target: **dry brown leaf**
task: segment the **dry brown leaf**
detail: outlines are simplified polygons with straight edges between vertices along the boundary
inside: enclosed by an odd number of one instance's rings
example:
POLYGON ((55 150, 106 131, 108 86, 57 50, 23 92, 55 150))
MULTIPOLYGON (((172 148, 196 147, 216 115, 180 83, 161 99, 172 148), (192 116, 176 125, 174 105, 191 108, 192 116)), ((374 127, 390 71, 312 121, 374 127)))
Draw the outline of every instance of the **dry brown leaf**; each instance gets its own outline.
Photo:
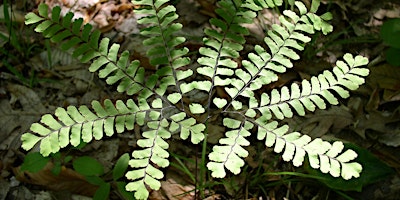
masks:
POLYGON ((400 90, 400 71, 398 67, 392 66, 388 64, 384 64, 376 66, 375 66, 371 68, 371 73, 367 80, 367 84, 371 86, 373 88, 379 87, 379 88, 384 90, 384 95, 382 100, 385 101, 391 101, 393 97, 397 96, 400 90))
POLYGON ((372 111, 367 114, 363 116, 357 118, 357 121, 352 129, 360 136, 363 138, 366 138, 366 134, 365 136, 367 130, 371 130, 375 131, 379 133, 388 133, 392 132, 392 129, 386 126, 387 124, 395 122, 400 122, 400 118, 389 115, 384 115, 382 112, 378 111, 372 111))
POLYGON ((193 186, 183 186, 172 179, 167 179, 169 180, 163 181, 161 183, 161 190, 157 191, 153 191, 150 195, 149 200, 194 200, 195 198, 195 191, 194 193, 195 187, 193 186))
POLYGON ((98 187, 87 182, 84 177, 73 170, 63 166, 59 175, 54 175, 51 171, 54 166, 50 161, 45 167, 45 168, 40 171, 36 173, 22 172, 19 167, 13 169, 17 179, 21 182, 37 185, 43 186, 51 190, 60 191, 68 191, 75 194, 79 194, 87 196, 93 196, 98 187))
POLYGON ((380 142, 386 145, 395 147, 399 147, 400 145, 400 129, 396 129, 398 130, 392 130, 392 132, 386 133, 382 135, 379 136, 379 142, 380 142))
MULTIPOLYGON (((207 23, 208 17, 199 13, 199 4, 198 4, 192 0, 187 0, 183 1, 179 1, 176 7, 180 17, 185 23, 186 24, 193 22, 197 25, 202 25, 205 23, 207 23)), ((202 4, 203 3, 207 3, 207 2, 203 0, 202 4)))
MULTIPOLYGON (((150 193, 149 200, 195 200, 195 186, 191 185, 184 186, 180 184, 178 184, 175 180, 171 178, 161 182, 161 189, 157 191, 153 191, 150 193)), ((204 199, 205 200, 215 200, 220 199, 220 195, 216 194, 211 195, 206 193, 210 193, 208 191, 204 192, 209 196, 204 199)))
POLYGON ((21 85, 13 84, 7 85, 7 92, 10 94, 11 98, 10 100, 4 99, 0 99, 0 138, 2 138, 0 145, 0 150, 13 149, 17 149, 20 143, 18 143, 21 132, 25 131, 29 128, 30 124, 40 119, 40 115, 46 113, 47 109, 45 107, 42 103, 41 100, 36 92, 29 88, 21 85), (18 105, 22 106, 18 110, 13 108, 13 105, 18 105))
POLYGON ((324 135, 329 132, 336 133, 355 122, 353 116, 348 108, 344 106, 335 106, 327 110, 318 110, 310 115, 306 115, 305 119, 296 117, 292 119, 287 119, 289 126, 293 127, 297 130, 304 134, 306 134, 314 138, 320 137, 324 135))
POLYGON ((192 200, 196 199, 194 198, 195 192, 194 193, 195 187, 193 186, 181 186, 183 185, 177 183, 176 181, 172 179, 168 179, 168 180, 162 182, 161 184, 161 188, 166 195, 169 200, 192 200))

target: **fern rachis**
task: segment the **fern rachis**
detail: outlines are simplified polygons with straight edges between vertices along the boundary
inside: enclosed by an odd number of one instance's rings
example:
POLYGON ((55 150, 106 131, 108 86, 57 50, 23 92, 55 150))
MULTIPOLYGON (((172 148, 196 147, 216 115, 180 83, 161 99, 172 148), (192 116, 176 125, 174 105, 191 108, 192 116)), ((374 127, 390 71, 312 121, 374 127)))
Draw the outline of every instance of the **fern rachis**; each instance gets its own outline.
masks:
POLYGON ((205 28, 204 46, 199 49, 200 56, 196 62, 201 65, 194 71, 184 67, 190 64, 190 58, 186 56, 189 51, 186 47, 181 47, 186 39, 175 34, 182 29, 182 25, 174 21, 178 18, 175 7, 168 4, 168 0, 140 0, 132 2, 142 8, 135 12, 146 15, 137 22, 147 24, 147 28, 142 29, 141 34, 148 37, 142 44, 151 47, 147 54, 151 64, 157 68, 155 73, 146 77, 145 70, 137 60, 129 61, 129 52, 125 51, 118 56, 119 45, 113 44, 106 38, 100 40, 100 31, 91 32, 91 25, 85 25, 81 30, 82 20, 72 21, 72 14, 61 17, 59 8, 52 9, 52 17, 48 17, 47 6, 43 4, 39 6, 39 14, 29 13, 26 17, 26 24, 34 24, 36 31, 55 42, 61 42, 61 46, 64 50, 73 49, 73 55, 83 62, 93 61, 89 68, 90 72, 98 72, 100 78, 104 78, 107 84, 117 85, 117 91, 137 98, 131 98, 125 102, 118 100, 114 103, 110 100, 106 100, 102 103, 94 100, 90 109, 86 106, 58 108, 53 115, 49 114, 43 115, 40 122, 32 124, 30 131, 22 135, 22 148, 29 150, 39 143, 41 153, 45 156, 59 151, 70 144, 77 147, 81 141, 88 142, 134 129, 136 124, 142 127, 142 138, 138 139, 136 144, 143 149, 133 150, 130 162, 131 170, 125 174, 130 181, 126 186, 127 191, 133 191, 137 199, 146 199, 149 194, 147 187, 158 191, 164 173, 157 167, 169 167, 168 139, 177 132, 183 141, 189 138, 193 144, 197 144, 207 137, 207 126, 211 117, 215 116, 227 130, 224 136, 208 155, 207 167, 213 177, 224 178, 227 170, 237 175, 245 163, 243 159, 249 155, 245 147, 251 145, 246 138, 255 133, 259 140, 264 140, 265 146, 273 148, 276 153, 282 153, 283 160, 292 161, 295 166, 301 166, 306 156, 312 167, 336 177, 347 179, 359 176, 362 169, 361 165, 353 161, 358 155, 352 150, 344 150, 343 142, 337 141, 331 144, 318 138, 313 139, 298 132, 289 132, 289 127, 278 122, 285 118, 290 118, 296 113, 302 116, 308 111, 313 111, 317 108, 325 109, 327 103, 334 105, 338 104, 337 96, 344 98, 350 97, 348 90, 354 90, 364 83, 364 77, 368 75, 368 69, 364 67, 369 61, 364 57, 345 54, 342 61, 338 61, 335 67, 299 84, 295 83, 267 93, 260 88, 278 80, 278 73, 284 73, 293 66, 292 60, 301 59, 297 52, 304 50, 303 46, 311 40, 309 35, 321 30, 325 35, 333 29, 326 21, 332 17, 328 14, 316 15, 319 0, 313 0, 309 11, 303 3, 295 1, 292 5, 297 11, 286 10, 279 18, 281 25, 274 24, 264 38, 266 49, 259 45, 241 61, 240 69, 236 60, 240 55, 249 32, 242 24, 251 23, 260 10, 282 5, 282 0, 221 0, 216 11, 218 17, 210 20, 210 24, 216 28, 205 28), (204 92, 209 94, 205 104, 194 101, 187 103, 182 99, 195 92, 204 92), (225 92, 227 97, 220 96, 214 91, 220 86, 225 92))

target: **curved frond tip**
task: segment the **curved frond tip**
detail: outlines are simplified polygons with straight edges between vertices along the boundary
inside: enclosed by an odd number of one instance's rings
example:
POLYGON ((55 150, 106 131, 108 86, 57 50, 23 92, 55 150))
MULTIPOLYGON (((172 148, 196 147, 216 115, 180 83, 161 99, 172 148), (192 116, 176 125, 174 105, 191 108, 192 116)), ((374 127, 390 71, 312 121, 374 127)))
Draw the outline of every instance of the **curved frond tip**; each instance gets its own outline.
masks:
POLYGON ((278 122, 274 121, 267 123, 261 123, 257 121, 258 129, 258 140, 265 140, 265 145, 268 147, 273 147, 276 153, 283 153, 282 158, 287 162, 292 161, 294 166, 301 166, 303 163, 306 156, 307 156, 311 167, 319 170, 324 173, 328 173, 334 177, 341 177, 346 180, 359 177, 363 167, 358 163, 353 160, 358 156, 352 149, 344 150, 343 142, 337 141, 332 144, 319 138, 312 140, 311 137, 302 134, 298 132, 289 132, 289 127, 286 125, 282 126, 278 126, 278 122))

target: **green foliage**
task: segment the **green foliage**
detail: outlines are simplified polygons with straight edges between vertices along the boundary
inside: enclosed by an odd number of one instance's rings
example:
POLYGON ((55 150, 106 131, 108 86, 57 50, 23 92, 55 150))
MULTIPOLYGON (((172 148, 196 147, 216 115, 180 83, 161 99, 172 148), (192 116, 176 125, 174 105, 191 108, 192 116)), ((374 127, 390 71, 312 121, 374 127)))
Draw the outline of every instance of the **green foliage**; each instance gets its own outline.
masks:
MULTIPOLYGON (((147 26, 140 32, 146 38, 142 43, 150 48, 147 53, 151 64, 156 67, 156 72, 145 76, 145 70, 137 60, 129 61, 129 52, 125 51, 119 54, 119 44, 111 44, 108 38, 100 39, 100 32, 92 29, 90 25, 83 25, 81 19, 71 21, 73 16, 70 12, 61 18, 59 8, 54 8, 49 18, 46 4, 39 5, 38 14, 30 13, 26 16, 26 24, 33 24, 36 30, 54 42, 60 43, 63 50, 72 49, 73 55, 83 62, 92 62, 89 68, 90 72, 95 72, 110 85, 116 85, 118 91, 132 97, 125 102, 107 100, 103 102, 93 101, 91 108, 86 106, 58 108, 53 115, 49 114, 43 115, 40 122, 32 124, 30 131, 22 135, 22 148, 29 150, 39 143, 41 154, 45 156, 58 152, 68 145, 77 146, 82 142, 86 143, 119 133, 133 130, 136 124, 142 127, 142 138, 137 140, 137 145, 142 148, 132 152, 130 160, 126 154, 117 162, 113 176, 117 180, 123 173, 131 181, 126 184, 119 182, 118 187, 135 192, 135 199, 146 199, 149 195, 148 188, 158 190, 161 186, 160 180, 165 176, 161 169, 169 166, 168 138, 177 133, 183 140, 189 139, 194 145, 202 141, 204 146, 208 134, 207 127, 210 118, 217 116, 217 121, 227 128, 225 135, 208 155, 207 167, 213 177, 222 178, 229 172, 239 174, 245 164, 244 160, 249 154, 245 147, 251 145, 247 138, 253 134, 268 147, 272 147, 276 153, 282 153, 283 161, 292 161, 294 166, 301 166, 307 157, 311 167, 334 177, 341 177, 346 180, 359 177, 363 167, 353 160, 358 156, 356 152, 350 149, 345 150, 343 143, 339 141, 332 143, 290 131, 288 126, 278 123, 282 119, 291 117, 296 113, 302 116, 317 109, 325 109, 328 103, 334 105, 339 104, 338 97, 345 98, 350 96, 349 90, 354 90, 364 83, 364 78, 369 72, 365 66, 368 62, 367 58, 346 54, 337 62, 335 67, 307 80, 270 91, 263 90, 264 86, 277 81, 280 74, 293 67, 292 60, 300 59, 298 52, 304 50, 304 45, 311 41, 310 35, 320 30, 324 35, 332 31, 332 26, 327 23, 332 17, 328 12, 320 16, 316 14, 319 4, 319 0, 313 0, 309 11, 301 1, 290 1, 293 10, 285 10, 279 19, 280 24, 275 24, 268 30, 264 39, 264 44, 256 45, 253 52, 241 56, 249 31, 242 24, 252 23, 260 10, 282 5, 283 0, 222 0, 218 2, 217 17, 210 20, 212 27, 205 29, 204 46, 199 49, 200 57, 196 60, 200 66, 193 70, 188 67, 190 60, 187 54, 189 50, 183 46, 185 38, 176 35, 183 26, 175 21, 178 17, 175 7, 168 5, 168 0, 143 0, 132 2, 141 8, 135 12, 145 15, 138 22, 147 26), (190 97, 194 92, 209 94, 205 103, 190 97), (226 96, 215 92, 217 88, 224 89, 226 96), (241 62, 236 61, 239 57, 244 58, 241 62), (128 163, 131 168, 125 173, 128 163), (183 101, 186 96, 191 102, 183 101)), ((109 183, 97 182, 104 191, 109 191, 109 183)))
POLYGON ((113 187, 117 188, 119 194, 128 200, 133 199, 132 193, 126 191, 125 189, 126 183, 120 180, 125 174, 129 166, 129 154, 127 153, 123 154, 117 161, 112 171, 113 176, 112 180, 107 180, 105 177, 104 166, 98 161, 92 157, 86 156, 77 157, 74 159, 70 156, 61 157, 61 153, 51 154, 51 156, 45 157, 39 152, 30 152, 25 156, 23 164, 21 166, 21 171, 27 171, 32 173, 36 173, 43 169, 49 162, 54 164, 51 170, 51 172, 56 175, 59 175, 64 165, 72 160, 72 165, 74 170, 78 173, 84 176, 88 182, 94 185, 98 185, 99 187, 94 194, 93 199, 96 200, 108 199, 110 192, 113 183, 115 183, 113 187))
POLYGON ((27 86, 32 87, 41 82, 46 81, 46 79, 37 77, 36 74, 36 69, 29 67, 27 67, 24 61, 29 60, 32 56, 33 51, 39 47, 38 44, 27 39, 26 35, 30 35, 34 32, 28 29, 23 26, 18 18, 16 13, 14 13, 15 6, 12 5, 12 1, 8 0, 2 1, 0 21, 5 26, 6 30, 2 30, 0 33, 0 60, 2 64, 0 67, 2 72, 8 72, 12 74, 16 77, 19 82, 27 86), (22 65, 17 68, 16 63, 21 63, 22 65))
POLYGON ((394 19, 390 19, 384 22, 381 28, 381 39, 382 37, 384 43, 390 46, 388 50, 386 50, 386 58, 389 63, 395 66, 400 66, 400 59, 398 55, 400 54, 400 40, 398 36, 400 33, 400 18, 396 18, 394 19))
POLYGON ((81 174, 85 176, 98 176, 103 174, 104 173, 104 169, 101 163, 100 163, 95 159, 91 157, 87 156, 83 156, 76 159, 72 162, 74 170, 81 174))
POLYGON ((21 166, 21 171, 27 171, 33 173, 39 172, 40 170, 44 168, 49 161, 50 159, 49 157, 45 157, 43 156, 38 152, 30 152, 25 156, 23 164, 21 166))

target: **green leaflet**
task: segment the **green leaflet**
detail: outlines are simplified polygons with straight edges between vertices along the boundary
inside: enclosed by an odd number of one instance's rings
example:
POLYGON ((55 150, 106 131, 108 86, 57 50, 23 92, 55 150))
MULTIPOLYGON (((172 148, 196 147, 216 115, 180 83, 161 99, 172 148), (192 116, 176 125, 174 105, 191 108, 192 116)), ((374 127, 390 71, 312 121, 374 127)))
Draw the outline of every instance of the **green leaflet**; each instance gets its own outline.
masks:
POLYGON ((206 127, 205 125, 201 123, 197 123, 195 119, 193 118, 187 118, 187 117, 186 113, 182 112, 179 113, 172 116, 171 117, 173 123, 171 123, 170 130, 175 130, 179 128, 180 128, 180 138, 186 140, 190 135, 191 137, 191 142, 195 144, 197 144, 204 139, 204 131, 206 127))
MULTIPOLYGON (((140 33, 144 37, 143 44, 148 47, 147 56, 156 70, 148 71, 136 60, 132 60, 128 50, 120 52, 120 44, 111 44, 108 38, 100 39, 101 34, 81 19, 73 20, 73 12, 61 17, 61 9, 57 7, 51 10, 51 17, 48 16, 48 7, 44 4, 39 5, 38 14, 32 13, 27 14, 25 23, 33 26, 35 30, 53 42, 59 43, 62 50, 72 50, 73 55, 83 63, 92 62, 88 70, 96 73, 110 85, 114 85, 117 91, 128 95, 128 101, 115 100, 93 101, 91 106, 59 108, 52 114, 44 114, 39 122, 33 123, 29 131, 21 136, 23 150, 29 150, 38 144, 42 155, 47 156, 69 145, 78 146, 82 141, 86 143, 119 133, 129 132, 137 127, 141 127, 142 138, 137 139, 137 145, 142 148, 133 151, 130 158, 125 154, 118 163, 113 174, 114 179, 120 178, 124 172, 129 182, 118 186, 134 193, 135 199, 146 199, 149 195, 147 188, 158 190, 161 186, 160 180, 165 176, 160 168, 169 167, 169 149, 168 139, 174 134, 194 144, 201 143, 211 131, 206 131, 211 118, 226 128, 225 135, 208 155, 207 167, 213 177, 222 178, 229 172, 239 175, 248 155, 246 147, 252 144, 246 138, 254 134, 277 153, 281 153, 283 160, 292 162, 294 166, 302 166, 306 157, 311 167, 331 176, 346 179, 357 178, 364 167, 355 161, 357 153, 351 149, 345 150, 342 142, 327 142, 318 138, 314 139, 295 131, 291 132, 289 126, 280 124, 279 120, 292 117, 295 113, 303 117, 309 111, 326 108, 327 104, 338 105, 339 98, 348 98, 351 90, 356 90, 364 81, 369 72, 365 65, 369 63, 367 58, 345 54, 332 70, 327 70, 309 79, 266 92, 262 90, 268 85, 278 81, 278 75, 293 67, 293 60, 298 60, 305 44, 311 41, 311 35, 318 31, 326 34, 332 31, 332 26, 326 22, 332 19, 330 12, 318 16, 319 0, 312 0, 310 10, 300 1, 288 0, 294 10, 284 10, 279 18, 279 22, 266 31, 263 45, 255 45, 253 51, 245 55, 243 51, 249 31, 243 24, 252 23, 260 10, 283 5, 283 0, 219 0, 215 12, 217 17, 210 19, 210 28, 204 29, 203 47, 199 47, 197 63, 193 66, 188 55, 189 49, 185 47, 186 38, 180 36, 183 25, 176 22, 179 17, 174 6, 167 0, 133 0, 138 9, 134 12, 143 16, 137 22, 144 25, 140 33)), ((104 183, 101 187, 108 194, 110 185, 104 183)), ((103 193, 97 192, 97 197, 103 193)))
POLYGON ((205 112, 205 110, 201 104, 200 104, 192 103, 194 104, 190 104, 189 107, 191 113, 196 114, 201 114, 205 112))

